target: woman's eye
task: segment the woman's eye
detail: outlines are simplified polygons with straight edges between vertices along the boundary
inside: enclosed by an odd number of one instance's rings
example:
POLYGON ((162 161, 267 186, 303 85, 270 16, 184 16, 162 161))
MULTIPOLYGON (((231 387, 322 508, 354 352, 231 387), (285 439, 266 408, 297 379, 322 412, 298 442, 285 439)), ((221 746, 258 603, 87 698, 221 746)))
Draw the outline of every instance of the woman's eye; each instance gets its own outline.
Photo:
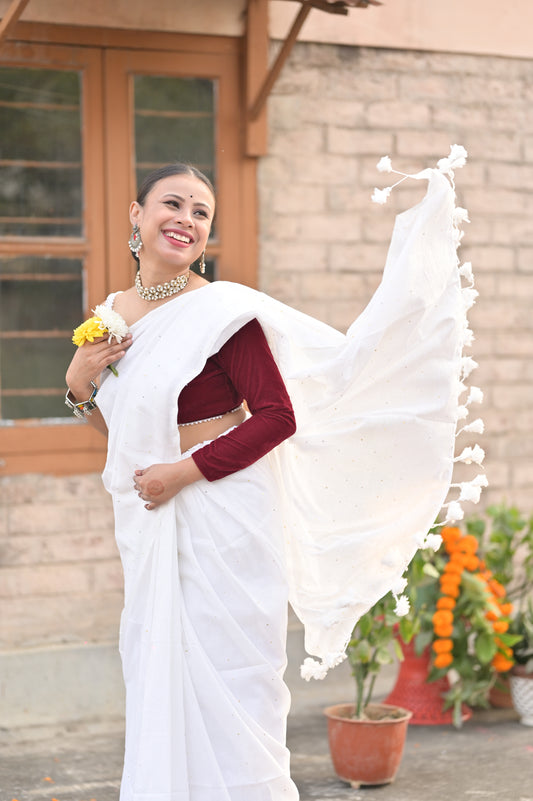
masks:
POLYGON ((203 217, 207 218, 208 216, 207 212, 203 210, 198 210, 196 213, 203 217))

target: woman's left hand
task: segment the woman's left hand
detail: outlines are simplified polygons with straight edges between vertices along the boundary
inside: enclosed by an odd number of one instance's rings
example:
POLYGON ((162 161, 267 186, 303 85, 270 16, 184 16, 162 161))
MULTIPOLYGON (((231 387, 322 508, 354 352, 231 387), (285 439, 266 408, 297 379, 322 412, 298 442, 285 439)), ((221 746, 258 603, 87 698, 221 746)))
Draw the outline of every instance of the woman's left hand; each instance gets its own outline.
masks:
POLYGON ((134 476, 134 487, 140 497, 145 503, 145 509, 152 510, 165 503, 177 494, 186 486, 202 478, 203 475, 190 456, 186 459, 175 463, 168 463, 156 464, 144 469, 136 470, 134 476))

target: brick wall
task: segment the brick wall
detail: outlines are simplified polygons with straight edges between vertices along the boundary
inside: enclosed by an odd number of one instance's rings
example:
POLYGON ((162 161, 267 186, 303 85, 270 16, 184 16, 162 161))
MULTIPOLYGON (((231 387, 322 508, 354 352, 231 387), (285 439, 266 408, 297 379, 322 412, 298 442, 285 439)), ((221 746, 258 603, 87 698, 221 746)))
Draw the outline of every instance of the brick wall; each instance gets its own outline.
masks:
POLYGON ((119 616, 122 605, 122 575, 113 533, 113 518, 110 498, 103 488, 99 474, 60 478, 40 475, 13 476, 1 478, 0 537, 0 648, 28 648, 45 645, 113 640, 117 637, 119 616))
MULTIPOLYGON (((269 101, 270 152, 260 163, 260 219, 261 289, 344 330, 365 305, 378 283, 392 229, 393 214, 420 198, 423 187, 402 184, 385 207, 370 203, 371 189, 391 184, 390 175, 377 173, 375 166, 382 154, 392 156, 394 168, 411 173, 448 154, 450 143, 464 144, 469 153, 468 166, 457 173, 458 202, 471 213, 459 257, 473 262, 479 298, 469 317, 477 339, 470 352, 481 366, 470 378, 486 392, 481 412, 487 431, 477 438, 488 453, 485 465, 491 488, 484 494, 483 504, 505 499, 533 512, 533 313, 533 60, 297 44, 269 101)), ((467 515, 477 509, 466 505, 467 515)))
MULTIPOLYGON (((507 499, 531 512, 533 493, 533 347, 531 306, 533 298, 533 61, 298 44, 269 101, 271 153, 259 162, 261 289, 340 328, 345 328, 366 304, 379 281, 395 211, 413 203, 424 187, 402 186, 385 207, 370 203, 372 187, 386 185, 390 176, 378 174, 374 167, 381 155, 390 154, 398 170, 415 171, 447 153, 452 142, 465 145, 470 153, 469 166, 458 173, 460 204, 469 209, 471 220, 460 256, 473 262, 481 295, 470 316, 477 337, 472 353, 481 366, 472 376, 487 394, 483 412, 488 432, 479 438, 487 452, 486 469, 491 485, 483 502, 507 499)), ((0 502, 0 649, 115 640, 121 606, 121 571, 113 537, 111 505, 98 474, 63 478, 27 475, 2 478, 0 502)))

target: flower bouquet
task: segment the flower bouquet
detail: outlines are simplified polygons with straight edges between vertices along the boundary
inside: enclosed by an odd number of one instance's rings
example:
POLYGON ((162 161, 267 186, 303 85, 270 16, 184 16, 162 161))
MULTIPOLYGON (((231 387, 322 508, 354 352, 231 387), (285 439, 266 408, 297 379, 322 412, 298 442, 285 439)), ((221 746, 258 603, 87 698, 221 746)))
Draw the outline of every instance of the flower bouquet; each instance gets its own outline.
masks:
MULTIPOLYGON (((104 304, 96 306, 93 312, 94 316, 88 319, 74 330, 72 338, 72 342, 78 347, 84 345, 87 341, 92 343, 96 339, 108 334, 108 340, 110 343, 114 339, 120 344, 129 331, 126 321, 116 312, 104 304)), ((115 376, 119 374, 114 365, 108 365, 108 369, 112 371, 115 376)))

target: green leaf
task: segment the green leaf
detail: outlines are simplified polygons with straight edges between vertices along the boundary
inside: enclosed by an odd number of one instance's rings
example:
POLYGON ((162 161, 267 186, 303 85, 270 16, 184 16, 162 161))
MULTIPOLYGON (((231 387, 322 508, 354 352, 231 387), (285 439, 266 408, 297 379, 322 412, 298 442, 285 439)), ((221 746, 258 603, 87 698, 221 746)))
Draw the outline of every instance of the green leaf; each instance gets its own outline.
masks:
POLYGON ((475 639, 475 653, 482 664, 488 664, 497 652, 497 647, 492 635, 488 633, 482 633, 475 639))

